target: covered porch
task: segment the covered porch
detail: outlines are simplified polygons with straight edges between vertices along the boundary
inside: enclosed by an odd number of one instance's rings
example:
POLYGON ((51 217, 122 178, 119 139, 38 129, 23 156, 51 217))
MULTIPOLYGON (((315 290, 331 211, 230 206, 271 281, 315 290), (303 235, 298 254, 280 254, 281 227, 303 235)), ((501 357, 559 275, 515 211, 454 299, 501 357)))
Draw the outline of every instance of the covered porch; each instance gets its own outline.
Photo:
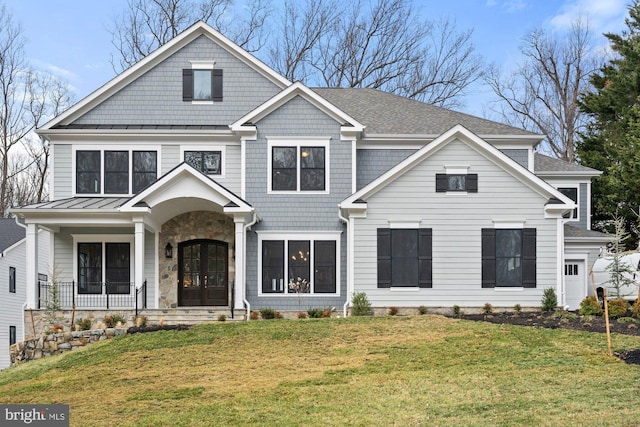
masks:
POLYGON ((256 222, 255 211, 249 204, 205 175, 185 164, 181 164, 136 195, 129 197, 76 197, 13 209, 27 223, 27 308, 42 309, 56 299, 61 309, 143 309, 168 309, 180 307, 212 306, 240 309, 244 307, 245 283, 246 229, 256 222), (37 271, 38 259, 37 232, 40 227, 50 230, 53 236, 49 274, 45 277, 37 271))

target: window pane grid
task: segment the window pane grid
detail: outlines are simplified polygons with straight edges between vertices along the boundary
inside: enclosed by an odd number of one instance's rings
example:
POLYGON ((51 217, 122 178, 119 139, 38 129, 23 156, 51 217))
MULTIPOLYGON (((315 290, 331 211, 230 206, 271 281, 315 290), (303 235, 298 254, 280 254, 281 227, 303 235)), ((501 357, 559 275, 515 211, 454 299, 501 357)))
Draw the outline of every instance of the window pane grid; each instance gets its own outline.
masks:
POLYGON ((280 293, 294 295, 298 293, 289 283, 297 281, 298 277, 305 280, 309 283, 309 287, 302 287, 299 292, 307 294, 324 293, 336 293, 337 263, 336 253, 337 242, 333 240, 324 241, 320 240, 263 240, 262 245, 262 293, 280 293))
POLYGON ((326 190, 326 170, 325 147, 293 146, 276 146, 272 148, 272 160, 271 169, 272 177, 271 189, 275 191, 322 191, 326 190))

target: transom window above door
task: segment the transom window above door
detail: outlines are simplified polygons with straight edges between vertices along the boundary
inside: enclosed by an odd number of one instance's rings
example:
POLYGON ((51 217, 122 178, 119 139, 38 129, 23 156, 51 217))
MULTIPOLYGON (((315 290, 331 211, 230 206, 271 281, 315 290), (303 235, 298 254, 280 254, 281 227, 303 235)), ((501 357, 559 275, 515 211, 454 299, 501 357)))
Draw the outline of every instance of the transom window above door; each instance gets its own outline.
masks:
POLYGON ((292 193, 317 192, 329 192, 329 143, 328 138, 324 140, 269 140, 269 159, 268 188, 269 192, 279 193, 284 192, 292 193))
POLYGON ((90 150, 75 150, 75 189, 77 194, 85 194, 126 195, 135 194, 157 180, 158 160, 157 150, 131 150, 125 149, 103 150, 96 149, 90 150))

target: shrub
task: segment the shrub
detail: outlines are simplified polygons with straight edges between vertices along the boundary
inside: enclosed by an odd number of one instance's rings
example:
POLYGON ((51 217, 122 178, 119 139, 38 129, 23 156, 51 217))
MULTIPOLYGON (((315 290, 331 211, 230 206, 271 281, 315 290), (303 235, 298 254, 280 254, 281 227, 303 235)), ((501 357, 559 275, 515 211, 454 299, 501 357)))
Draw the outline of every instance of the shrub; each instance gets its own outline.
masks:
POLYGON ((327 308, 322 311, 322 317, 325 318, 330 318, 331 316, 332 310, 333 312, 332 308, 327 308))
POLYGON ((77 325, 77 329, 81 331, 90 330, 92 326, 92 320, 90 319, 86 319, 80 318, 76 320, 75 325, 77 325))
POLYGON ((463 313, 459 305, 453 305, 452 309, 454 316, 458 317, 462 315, 463 313))
POLYGON ((544 291, 541 303, 541 307, 542 311, 552 311, 556 309, 558 305, 557 295, 556 297, 555 289, 551 288, 546 288, 544 291))
POLYGON ((219 314, 217 318, 218 321, 221 322, 225 322, 227 318, 225 314, 219 314))
POLYGON ((588 296, 580 302, 580 306, 579 313, 584 316, 585 315, 595 315, 599 316, 602 315, 602 309, 600 304, 596 296, 588 296))
POLYGON ((424 315, 427 314, 428 310, 426 306, 422 306, 418 307, 418 312, 420 315, 424 315))
POLYGON ((388 313, 390 316, 394 316, 398 314, 399 310, 398 307, 389 307, 388 312, 388 313))
POLYGON ((322 309, 316 308, 309 308, 307 311, 308 317, 311 318, 321 318, 323 313, 322 309))
POLYGON ((120 314, 111 314, 113 315, 108 315, 103 318, 104 322, 107 328, 113 328, 117 326, 119 322, 120 323, 125 326, 127 322, 126 317, 120 314))
POLYGON ((115 323, 112 316, 106 315, 103 319, 104 322, 106 327, 109 328, 113 328, 115 325, 115 323))
POLYGON ((631 309, 632 316, 638 319, 640 319, 640 298, 638 299, 637 299, 631 309))
POLYGON ((307 317, 307 312, 301 311, 297 313, 297 315, 298 319, 306 319, 307 317))
POLYGON ((626 300, 619 298, 608 301, 608 313, 610 318, 616 318, 624 316, 626 313, 628 308, 628 304, 626 300))
POLYGON ((146 327, 148 324, 148 320, 147 316, 138 316, 136 319, 136 326, 139 327, 146 327))
POLYGON ((621 317, 617 319, 618 324, 619 323, 625 323, 636 324, 640 324, 640 322, 639 320, 632 317, 621 317))
POLYGON ((515 304, 513 308, 514 312, 519 314, 520 312, 521 314, 522 308, 520 304, 519 304, 515 304))
POLYGON ((281 319, 285 318, 283 316, 280 312, 281 311, 275 311, 274 314, 274 318, 277 319, 281 319))
POLYGON ((259 310, 261 318, 265 320, 272 319, 276 318, 275 313, 276 313, 273 309, 269 308, 264 308, 259 310))
POLYGON ((485 314, 490 314, 493 312, 493 308, 491 304, 489 303, 485 303, 482 309, 482 312, 485 314))
POLYGON ((365 316, 369 314, 371 308, 371 304, 367 297, 366 292, 359 292, 353 294, 352 303, 353 304, 352 308, 352 312, 351 312, 353 316, 365 316))
POLYGON ((251 311, 250 315, 250 319, 253 320, 258 320, 260 315, 258 311, 251 311))

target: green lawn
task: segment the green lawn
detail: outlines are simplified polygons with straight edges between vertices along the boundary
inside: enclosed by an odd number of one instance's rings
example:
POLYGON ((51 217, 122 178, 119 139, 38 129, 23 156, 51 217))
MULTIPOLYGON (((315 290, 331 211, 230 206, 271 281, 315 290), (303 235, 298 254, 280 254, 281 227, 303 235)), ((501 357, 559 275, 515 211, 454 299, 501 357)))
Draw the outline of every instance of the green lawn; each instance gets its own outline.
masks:
MULTIPOLYGON (((0 403, 69 403, 72 426, 224 426, 231 425, 416 426, 420 425, 457 426, 479 425, 532 426, 637 426, 640 422, 640 367, 606 356, 606 336, 602 334, 487 324, 430 316, 256 321, 247 323, 201 325, 188 331, 168 331, 121 337, 60 356, 53 357, 0 372, 0 403)), ((640 348, 640 337, 613 335, 615 350, 640 348)))

